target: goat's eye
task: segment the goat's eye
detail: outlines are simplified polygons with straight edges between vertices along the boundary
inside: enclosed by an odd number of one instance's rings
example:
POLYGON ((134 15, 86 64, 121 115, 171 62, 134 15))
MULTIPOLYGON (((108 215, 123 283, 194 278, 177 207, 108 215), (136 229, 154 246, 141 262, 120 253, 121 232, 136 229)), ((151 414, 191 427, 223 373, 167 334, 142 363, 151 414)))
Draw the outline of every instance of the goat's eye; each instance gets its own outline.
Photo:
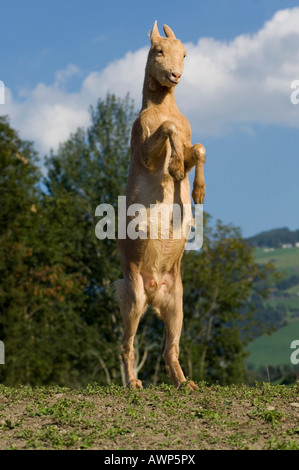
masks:
POLYGON ((160 48, 157 52, 158 55, 162 56, 163 54, 163 50, 161 49, 160 48))

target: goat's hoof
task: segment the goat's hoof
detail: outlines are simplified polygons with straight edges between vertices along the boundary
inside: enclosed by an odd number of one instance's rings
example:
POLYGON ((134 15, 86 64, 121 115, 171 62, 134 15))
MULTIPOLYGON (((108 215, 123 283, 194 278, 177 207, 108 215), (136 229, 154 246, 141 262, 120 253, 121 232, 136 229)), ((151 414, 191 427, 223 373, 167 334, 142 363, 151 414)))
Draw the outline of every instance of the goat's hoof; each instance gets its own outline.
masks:
POLYGON ((187 385, 188 389, 192 390, 190 391, 199 390, 199 387, 193 382, 195 381, 188 381, 187 385))
POLYGON ((175 152, 173 152, 171 158, 170 163, 168 169, 169 174, 173 177, 175 181, 181 181, 185 176, 185 170, 183 154, 181 157, 175 152))
POLYGON ((185 173, 184 168, 175 168, 174 166, 170 166, 168 171, 169 171, 170 176, 173 177, 175 181, 180 181, 184 179, 185 175, 185 173))
POLYGON ((195 381, 189 380, 187 381, 186 381, 179 385, 178 389, 182 388, 183 387, 187 388, 188 390, 194 392, 192 391, 199 390, 199 387, 193 382, 195 381))
POLYGON ((201 185, 197 186, 198 185, 194 186, 192 193, 192 197, 195 204, 202 204, 204 203, 205 193, 205 185, 201 185))
POLYGON ((176 181, 182 181, 184 179, 185 175, 185 173, 183 172, 177 172, 173 175, 171 175, 174 179, 176 181))
POLYGON ((135 379, 133 379, 128 382, 127 387, 132 390, 143 389, 141 380, 135 379))

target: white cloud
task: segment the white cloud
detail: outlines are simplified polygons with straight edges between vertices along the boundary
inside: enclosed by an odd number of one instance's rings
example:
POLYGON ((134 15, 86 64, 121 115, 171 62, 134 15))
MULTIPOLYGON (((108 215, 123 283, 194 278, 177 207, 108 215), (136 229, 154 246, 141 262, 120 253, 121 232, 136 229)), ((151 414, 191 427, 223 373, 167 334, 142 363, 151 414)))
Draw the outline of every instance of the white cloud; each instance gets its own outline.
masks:
POLYGON ((253 35, 242 35, 227 43, 220 42, 213 39, 200 39, 196 45, 187 45, 190 59, 186 64, 184 86, 177 93, 178 100, 181 100, 185 111, 188 112, 197 132, 211 133, 225 129, 231 124, 239 123, 248 123, 277 124, 295 126, 299 126, 298 109, 290 104, 291 84, 292 80, 299 76, 299 8, 278 11, 271 20, 257 33, 253 35))
MULTIPOLYGON (((294 126, 299 127, 299 106, 292 105, 290 98, 292 92, 291 83, 299 77, 299 8, 280 10, 254 35, 241 35, 229 42, 223 42, 210 38, 200 38, 197 44, 185 44, 188 52, 183 78, 176 91, 177 104, 190 120, 193 132, 200 135, 224 133, 236 126, 246 132, 252 132, 250 126, 255 123, 294 126)), ((140 104, 145 65, 148 46, 133 52, 128 52, 124 57, 109 64, 104 70, 91 72, 84 79, 80 90, 76 94, 65 91, 67 80, 80 72, 76 65, 70 64, 62 71, 57 72, 54 84, 49 86, 40 83, 19 102, 7 89, 5 105, 1 105, 1 114, 10 114, 12 125, 20 130, 23 138, 34 140, 40 152, 47 152, 50 147, 57 148, 59 142, 66 140, 71 132, 76 130, 78 126, 87 126, 90 122, 88 108, 109 91, 123 97, 128 91, 139 109, 140 104)))
POLYGON ((14 100, 10 92, 10 90, 6 89, 6 104, 3 106, 4 114, 9 114, 13 127, 20 131, 20 136, 24 139, 33 140, 36 144, 37 149, 42 153, 48 153, 50 148, 57 149, 59 143, 64 141, 69 137, 70 133, 75 131, 79 127, 86 126, 90 123, 90 118, 88 110, 88 105, 82 97, 80 93, 68 93, 59 89, 59 83, 55 81, 54 85, 49 86, 39 83, 34 90, 26 94, 26 98, 21 102, 14 100))
POLYGON ((65 69, 57 71, 55 75, 56 81, 58 84, 67 82, 71 77, 79 74, 80 72, 79 68, 74 64, 68 64, 68 65, 65 69))
POLYGON ((99 72, 92 72, 87 76, 83 82, 81 90, 81 95, 92 102, 100 96, 104 97, 108 91, 113 92, 118 96, 124 96, 129 92, 137 105, 139 105, 141 101, 141 96, 145 65, 148 51, 148 47, 146 47, 133 52, 128 52, 123 58, 110 63, 105 69, 99 72))

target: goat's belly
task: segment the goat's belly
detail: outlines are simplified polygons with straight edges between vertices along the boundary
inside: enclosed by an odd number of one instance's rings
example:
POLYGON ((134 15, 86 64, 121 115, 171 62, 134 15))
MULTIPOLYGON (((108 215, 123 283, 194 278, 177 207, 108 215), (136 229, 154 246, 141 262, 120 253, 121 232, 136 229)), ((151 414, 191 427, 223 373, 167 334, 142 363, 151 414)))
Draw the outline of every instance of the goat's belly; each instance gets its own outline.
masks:
POLYGON ((163 285, 168 285, 170 280, 169 275, 175 271, 175 267, 179 262, 183 253, 185 244, 185 240, 144 240, 143 253, 142 259, 140 264, 141 272, 143 277, 145 290, 151 289, 151 288, 163 285))
POLYGON ((170 270, 175 263, 180 259, 184 250, 186 239, 174 240, 150 240, 144 240, 145 244, 143 248, 142 264, 147 270, 150 266, 150 270, 155 271, 162 272, 170 270))
POLYGON ((119 245, 126 259, 129 252, 132 262, 139 266, 143 266, 146 272, 162 272, 169 271, 173 266, 181 257, 193 223, 191 208, 183 214, 179 211, 176 217, 174 210, 169 211, 169 206, 166 204, 158 204, 154 210, 147 210, 139 214, 138 220, 133 218, 127 225, 127 236, 126 240, 119 240, 119 245), (137 228, 138 236, 136 233, 137 228))
POLYGON ((138 227, 138 230, 140 238, 148 238, 155 241, 159 240, 164 248, 166 241, 176 242, 177 241, 187 241, 193 223, 193 219, 191 209, 191 204, 183 207, 178 204, 163 203, 150 204, 150 208, 140 210, 137 221, 133 221, 133 225, 132 228, 138 227))

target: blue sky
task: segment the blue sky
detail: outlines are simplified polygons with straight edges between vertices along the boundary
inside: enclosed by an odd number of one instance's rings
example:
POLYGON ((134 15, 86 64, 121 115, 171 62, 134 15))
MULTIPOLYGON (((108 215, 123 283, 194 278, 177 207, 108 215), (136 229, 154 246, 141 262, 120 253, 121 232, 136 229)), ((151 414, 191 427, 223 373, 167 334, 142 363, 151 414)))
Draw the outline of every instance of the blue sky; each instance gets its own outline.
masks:
POLYGON ((157 18, 161 35, 164 23, 168 24, 187 47, 185 72, 176 93, 178 105, 190 121, 193 132, 193 142, 202 142, 207 149, 206 178, 207 188, 204 209, 214 217, 241 227, 244 237, 264 230, 286 226, 293 230, 299 228, 298 206, 299 200, 299 105, 290 103, 291 82, 299 79, 299 1, 257 0, 162 1, 147 2, 54 0, 47 2, 40 0, 12 0, 1 5, 1 57, 0 78, 6 85, 6 105, 0 105, 0 114, 10 114, 12 126, 18 129, 22 138, 34 140, 41 157, 79 126, 88 126, 88 107, 109 90, 121 96, 129 91, 138 108, 140 104, 142 79, 149 42, 148 33, 157 18))

